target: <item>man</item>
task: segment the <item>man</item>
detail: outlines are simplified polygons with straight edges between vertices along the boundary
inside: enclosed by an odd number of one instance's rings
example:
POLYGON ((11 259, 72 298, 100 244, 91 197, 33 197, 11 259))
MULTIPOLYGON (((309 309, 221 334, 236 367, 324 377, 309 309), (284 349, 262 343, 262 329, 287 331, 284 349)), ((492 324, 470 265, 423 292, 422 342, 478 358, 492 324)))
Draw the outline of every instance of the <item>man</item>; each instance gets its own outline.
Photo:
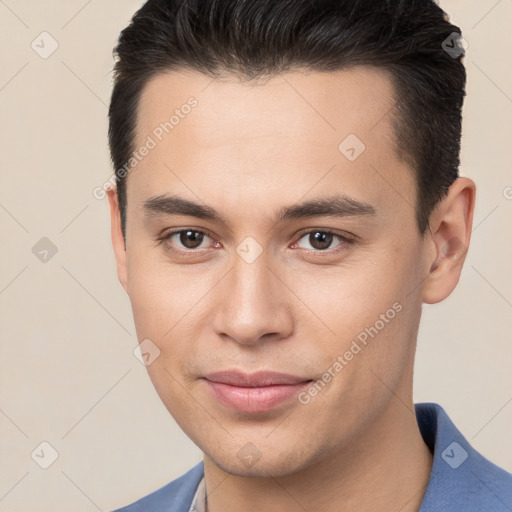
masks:
POLYGON ((117 187, 108 191, 118 275, 131 300, 136 328, 151 380, 170 414, 204 454, 204 461, 179 478, 122 511, 386 511, 512 511, 512 476, 477 454, 437 404, 412 404, 413 363, 422 304, 442 302, 456 287, 470 240, 475 197, 475 182, 458 176, 462 107, 465 83, 460 33, 433 1, 305 0, 149 0, 119 37, 115 82, 110 109, 110 144, 117 187))

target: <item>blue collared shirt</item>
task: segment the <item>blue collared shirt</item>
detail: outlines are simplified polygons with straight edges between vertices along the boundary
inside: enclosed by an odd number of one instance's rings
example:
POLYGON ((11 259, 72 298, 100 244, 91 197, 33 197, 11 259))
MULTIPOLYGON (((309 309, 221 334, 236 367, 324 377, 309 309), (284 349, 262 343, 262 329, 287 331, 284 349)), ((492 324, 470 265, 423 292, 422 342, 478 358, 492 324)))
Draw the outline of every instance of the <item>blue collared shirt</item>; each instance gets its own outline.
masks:
MULTIPOLYGON (((433 454, 433 463, 429 480, 419 512, 512 512, 512 474, 500 468, 479 454, 469 443, 455 426, 441 406, 433 403, 415 404, 416 415, 419 428, 425 442, 433 454)), ((190 512, 194 498, 204 500, 204 496, 197 492, 204 475, 204 463, 200 462, 185 474, 129 506, 119 509, 113 512, 190 512)))

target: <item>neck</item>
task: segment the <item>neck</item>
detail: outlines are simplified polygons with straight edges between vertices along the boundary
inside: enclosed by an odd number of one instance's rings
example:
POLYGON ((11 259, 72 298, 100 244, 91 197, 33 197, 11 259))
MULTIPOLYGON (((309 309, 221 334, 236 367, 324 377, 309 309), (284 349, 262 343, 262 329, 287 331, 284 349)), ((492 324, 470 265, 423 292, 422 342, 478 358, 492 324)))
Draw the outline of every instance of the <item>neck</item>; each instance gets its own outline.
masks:
POLYGON ((342 449, 319 463, 288 476, 276 478, 251 478, 232 475, 224 472, 206 454, 204 461, 207 496, 207 512, 264 511, 269 512, 314 510, 320 512, 346 512, 355 510, 366 512, 378 510, 382 512, 418 512, 429 480, 432 463, 432 454, 424 442, 418 427, 411 396, 403 396, 397 389, 383 411, 368 429, 342 449))

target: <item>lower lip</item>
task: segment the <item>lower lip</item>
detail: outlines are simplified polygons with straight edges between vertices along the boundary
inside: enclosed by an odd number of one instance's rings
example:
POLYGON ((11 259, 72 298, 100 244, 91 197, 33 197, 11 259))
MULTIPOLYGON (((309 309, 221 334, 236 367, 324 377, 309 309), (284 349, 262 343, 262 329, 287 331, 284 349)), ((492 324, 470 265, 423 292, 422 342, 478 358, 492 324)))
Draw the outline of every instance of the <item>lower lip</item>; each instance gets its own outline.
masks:
POLYGON ((208 388, 221 403, 239 411, 252 413, 268 411, 289 400, 310 384, 311 381, 303 382, 292 385, 276 385, 260 387, 240 387, 212 381, 205 379, 204 380, 208 388))

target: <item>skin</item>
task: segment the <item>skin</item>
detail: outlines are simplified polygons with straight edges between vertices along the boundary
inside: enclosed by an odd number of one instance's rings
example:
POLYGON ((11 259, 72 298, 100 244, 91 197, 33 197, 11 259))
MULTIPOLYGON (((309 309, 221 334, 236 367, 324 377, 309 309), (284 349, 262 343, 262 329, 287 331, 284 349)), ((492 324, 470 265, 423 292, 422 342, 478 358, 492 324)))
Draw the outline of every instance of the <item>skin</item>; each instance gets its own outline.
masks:
POLYGON ((421 437, 413 410, 412 389, 413 364, 422 303, 438 303, 447 297, 457 285, 470 239, 476 186, 469 178, 458 178, 431 216, 431 230, 420 236, 414 213, 416 190, 412 170, 398 155, 389 112, 395 101, 391 82, 384 71, 361 67, 338 72, 288 72, 266 81, 247 83, 228 75, 214 80, 192 70, 174 71, 150 80, 140 102, 136 147, 140 147, 155 128, 193 95, 199 103, 130 173, 127 182, 127 228, 125 248, 115 190, 109 192, 113 241, 119 278, 130 298, 139 341, 149 338, 162 352, 147 369, 160 398, 182 429, 203 452, 209 512, 254 511, 418 511, 430 475, 432 456, 421 437), (236 368, 249 373, 266 369, 317 380, 347 351, 360 332, 373 325, 396 302, 403 307, 307 405, 294 399, 266 413, 240 413, 221 404, 209 392, 201 377, 210 372, 236 368), (375 215, 300 218, 277 222, 274 217, 281 208, 339 193, 374 206, 375 215), (227 224, 184 215, 148 214, 144 209, 145 200, 169 193, 216 209, 227 224), (199 249, 176 235, 163 246, 157 239, 172 227, 207 232, 199 249), (337 148, 348 134, 355 134, 367 147, 355 161, 349 161, 337 148), (250 235, 263 251, 251 264, 238 255, 236 248, 250 235), (335 236, 324 250, 308 233, 316 231, 350 235, 355 241, 350 245, 335 236), (258 461, 251 464, 237 454, 249 442, 258 461))

